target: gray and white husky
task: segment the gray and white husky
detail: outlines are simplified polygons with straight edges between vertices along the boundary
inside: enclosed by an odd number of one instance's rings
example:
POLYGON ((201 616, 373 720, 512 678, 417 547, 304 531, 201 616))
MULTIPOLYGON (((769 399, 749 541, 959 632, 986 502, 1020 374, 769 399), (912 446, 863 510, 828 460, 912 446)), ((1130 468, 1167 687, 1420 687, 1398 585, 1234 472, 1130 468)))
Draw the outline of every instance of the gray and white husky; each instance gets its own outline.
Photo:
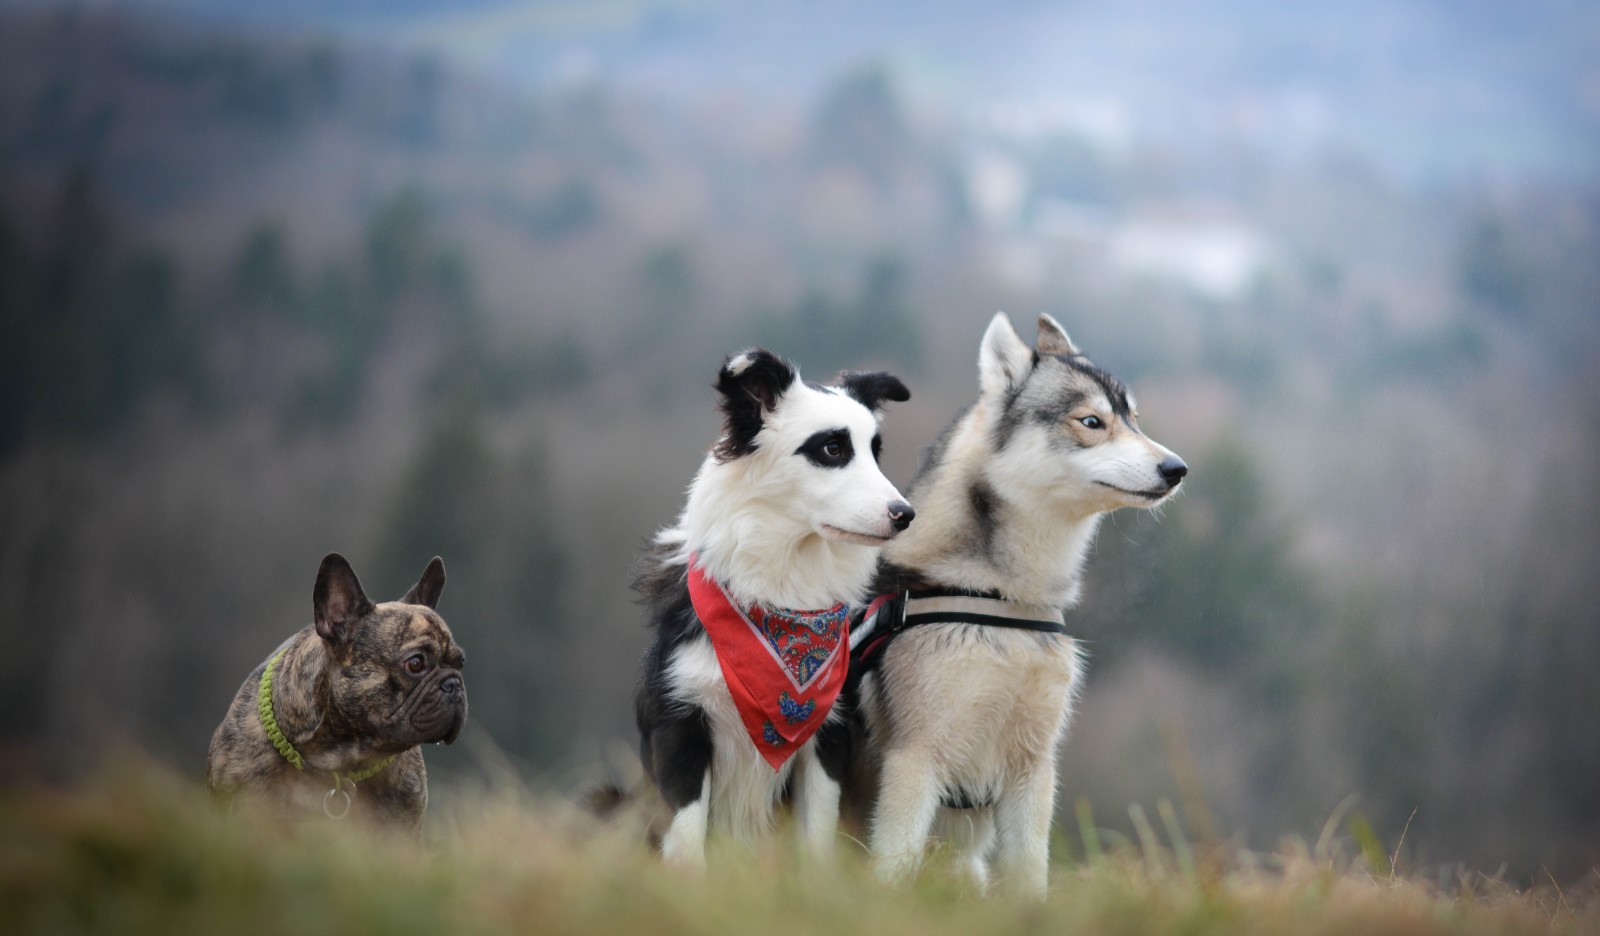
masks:
POLYGON ((986 888, 991 852, 1007 889, 1039 895, 1047 889, 1049 833, 1056 789, 1056 751, 1067 730, 1084 668, 1078 644, 1067 632, 1062 612, 1078 600, 1084 558, 1103 514, 1122 507, 1153 507, 1170 497, 1188 471, 1184 461, 1140 431, 1133 397, 1120 381, 1087 360, 1052 317, 1040 315, 1036 347, 1028 348, 1002 313, 992 320, 980 344, 980 395, 935 445, 907 496, 917 513, 917 525, 886 545, 875 591, 884 596, 853 631, 854 761, 847 796, 870 807, 870 844, 878 876, 891 881, 913 874, 936 827, 962 851, 965 869, 986 888))

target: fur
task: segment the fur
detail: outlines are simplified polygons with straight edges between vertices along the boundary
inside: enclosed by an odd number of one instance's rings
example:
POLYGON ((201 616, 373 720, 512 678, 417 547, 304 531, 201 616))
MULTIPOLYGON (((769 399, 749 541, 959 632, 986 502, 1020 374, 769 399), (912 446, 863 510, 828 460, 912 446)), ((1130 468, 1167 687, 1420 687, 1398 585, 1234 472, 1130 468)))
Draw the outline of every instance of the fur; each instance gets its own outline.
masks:
MULTIPOLYGON (((1188 470, 1182 461, 1139 431, 1133 397, 1117 379, 1089 362, 1050 316, 1040 316, 1035 348, 1024 345, 1004 315, 995 316, 983 337, 979 357, 980 398, 942 435, 908 494, 920 517, 915 527, 885 547, 878 590, 887 592, 915 586, 994 592, 1013 602, 1066 609, 1079 599, 1083 562, 1103 514, 1122 507, 1153 507, 1170 496, 1188 470)), ((1064 635, 951 623, 917 626, 897 636, 854 684, 853 766, 850 796, 870 809, 870 843, 878 876, 891 881, 908 877, 921 863, 926 842, 936 830, 963 850, 963 867, 985 887, 992 853, 1003 881, 1019 892, 1042 895, 1047 886, 1048 840, 1056 786, 1056 750, 1065 737, 1084 665, 1078 642, 1064 635)))
POLYGON ((643 562, 637 586, 649 609, 655 638, 646 654, 635 703, 643 766, 672 814, 660 844, 667 861, 703 866, 707 834, 716 831, 748 844, 770 828, 776 803, 788 784, 794 790, 800 834, 811 852, 825 855, 833 848, 839 805, 839 776, 826 771, 811 739, 776 772, 760 756, 740 720, 712 646, 689 600, 686 572, 691 554, 738 603, 790 609, 814 609, 863 598, 874 575, 881 546, 909 525, 914 512, 878 467, 881 404, 910 398, 905 386, 890 374, 843 374, 837 387, 808 384, 783 360, 759 348, 733 356, 721 367, 715 387, 721 396, 724 429, 698 471, 677 524, 661 532, 643 562))
POLYGON ((344 557, 332 553, 323 560, 313 591, 313 621, 279 647, 283 654, 273 677, 273 712, 282 733, 303 758, 304 770, 298 770, 276 750, 263 727, 258 704, 259 683, 271 654, 245 679, 211 741, 205 777, 216 797, 286 819, 321 816, 334 773, 347 775, 396 755, 388 767, 359 784, 352 799, 352 814, 401 825, 419 834, 427 802, 426 772, 420 744, 455 741, 468 716, 462 671, 466 658, 436 608, 445 583, 444 563, 435 556, 417 583, 397 602, 372 603, 344 557))

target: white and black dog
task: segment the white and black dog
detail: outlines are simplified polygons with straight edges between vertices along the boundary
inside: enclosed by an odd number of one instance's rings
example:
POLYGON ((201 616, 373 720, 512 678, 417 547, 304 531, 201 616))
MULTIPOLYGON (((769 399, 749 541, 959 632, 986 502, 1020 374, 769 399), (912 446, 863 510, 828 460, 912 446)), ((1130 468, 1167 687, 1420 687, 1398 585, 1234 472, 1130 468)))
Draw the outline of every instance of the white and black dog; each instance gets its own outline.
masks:
MULTIPOLYGON (((1133 398, 1121 382, 1087 360, 1050 316, 1039 316, 1036 348, 1025 346, 1004 314, 995 316, 982 340, 979 359, 980 397, 938 440, 908 494, 919 515, 917 526, 885 548, 873 607, 853 633, 850 798, 870 812, 870 844, 879 876, 895 881, 916 870, 935 826, 963 852, 966 869, 986 887, 990 852, 995 852, 1002 881, 1023 893, 1042 894, 1047 888, 1048 840, 1056 787, 1056 751, 1066 732, 1082 669, 1079 647, 1066 630, 1063 611, 1078 601, 1082 564, 1102 515, 1121 507, 1154 507, 1172 494, 1188 471, 1184 461, 1140 432, 1133 398)), ((830 728, 823 744, 833 748, 843 728, 830 728)))
POLYGON ((880 548, 912 523, 913 510, 879 469, 881 407, 885 401, 906 401, 911 394, 899 379, 886 373, 842 373, 836 386, 803 383, 792 364, 760 348, 733 356, 723 364, 716 382, 725 428, 696 475, 677 525, 658 534, 636 584, 650 608, 654 639, 645 657, 635 703, 643 766, 672 812, 660 846, 667 861, 702 866, 709 829, 749 843, 768 830, 786 785, 792 792, 801 839, 814 854, 828 855, 836 835, 842 764, 822 765, 813 734, 830 717, 849 662, 844 637, 848 604, 864 597, 877 569, 880 548))

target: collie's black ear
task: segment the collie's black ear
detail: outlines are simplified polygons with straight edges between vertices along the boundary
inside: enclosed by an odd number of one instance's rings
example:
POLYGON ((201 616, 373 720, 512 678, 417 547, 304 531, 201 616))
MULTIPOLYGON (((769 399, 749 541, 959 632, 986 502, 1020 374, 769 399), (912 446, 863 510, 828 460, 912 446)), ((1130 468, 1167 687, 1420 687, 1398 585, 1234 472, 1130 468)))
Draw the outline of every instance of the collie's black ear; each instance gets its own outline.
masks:
POLYGON ((795 368, 788 362, 764 349, 757 348, 744 351, 727 359, 720 370, 715 387, 722 396, 721 406, 725 419, 724 433, 714 449, 716 456, 725 461, 748 454, 756 449, 754 439, 762 427, 765 414, 774 410, 780 398, 798 378, 795 368))
POLYGON ((437 609, 439 599, 446 581, 445 567, 441 557, 436 556, 428 564, 418 581, 401 599, 401 603, 423 605, 430 608, 437 609))
POLYGON ((862 372, 842 371, 838 378, 839 385, 852 397, 870 410, 879 411, 886 401, 905 402, 911 398, 910 391, 899 378, 886 372, 862 372))
POLYGON ((375 607, 365 594, 352 568, 340 554, 334 553, 323 558, 314 589, 314 620, 316 632, 331 646, 340 647, 349 639, 352 626, 372 611, 375 607))

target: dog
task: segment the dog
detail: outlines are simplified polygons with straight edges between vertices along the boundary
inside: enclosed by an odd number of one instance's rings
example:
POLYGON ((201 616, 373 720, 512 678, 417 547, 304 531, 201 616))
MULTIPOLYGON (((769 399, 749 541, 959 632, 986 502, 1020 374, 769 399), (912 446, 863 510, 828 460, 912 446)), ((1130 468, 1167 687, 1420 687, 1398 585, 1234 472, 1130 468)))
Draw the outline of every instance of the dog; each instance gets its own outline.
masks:
POLYGON ((1037 896, 1047 891, 1048 843, 1056 786, 1056 751, 1065 736, 1083 672, 1082 652, 1064 625, 1063 611, 1079 600, 1082 566, 1101 517, 1117 508, 1152 508, 1170 498, 1188 471, 1184 461, 1140 431, 1133 397, 1119 380, 1090 362, 1049 315, 1039 316, 1036 347, 1028 348, 1002 313, 991 321, 980 345, 978 401, 955 420, 932 449, 908 493, 920 520, 909 532, 886 545, 874 592, 880 595, 852 632, 851 725, 830 729, 822 744, 850 751, 849 799, 870 809, 869 840, 877 875, 898 882, 916 872, 935 824, 962 854, 965 871, 987 890, 991 851, 1007 888, 1037 896))
POLYGON ((715 382, 725 426, 696 474, 677 524, 659 533, 641 565, 636 586, 648 608, 653 639, 644 657, 635 702, 642 765, 671 815, 660 837, 661 856, 670 863, 703 869, 708 832, 714 830, 748 846, 770 830, 779 798, 789 789, 802 843, 810 854, 829 856, 837 833, 842 763, 823 764, 814 746, 814 731, 836 714, 832 705, 845 677, 847 605, 863 597, 874 575, 881 546, 909 527, 915 512, 879 469, 881 411, 886 401, 903 402, 911 395, 900 379, 886 373, 842 373, 834 386, 804 383, 792 364, 761 348, 727 358, 715 382))
POLYGON ((416 584, 397 602, 371 603, 348 562, 336 552, 322 560, 313 591, 314 622, 288 639, 245 680, 210 743, 206 776, 208 786, 215 797, 285 820, 322 814, 338 819, 350 814, 420 834, 428 797, 425 764, 419 744, 455 741, 467 720, 467 699, 462 673, 465 657, 436 608, 447 576, 441 558, 433 558, 416 584))

